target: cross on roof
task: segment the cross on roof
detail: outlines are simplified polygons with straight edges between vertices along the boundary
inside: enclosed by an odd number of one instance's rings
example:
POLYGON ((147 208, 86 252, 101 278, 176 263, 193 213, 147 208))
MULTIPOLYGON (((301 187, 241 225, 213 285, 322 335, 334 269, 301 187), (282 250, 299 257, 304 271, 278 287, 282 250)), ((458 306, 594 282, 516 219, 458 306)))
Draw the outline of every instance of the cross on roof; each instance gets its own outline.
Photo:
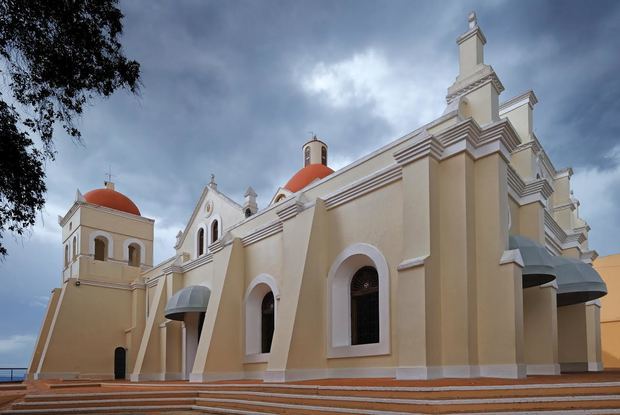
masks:
POLYGON ((111 182, 113 176, 111 172, 111 167, 110 165, 107 173, 105 173, 106 178, 106 182, 111 182))

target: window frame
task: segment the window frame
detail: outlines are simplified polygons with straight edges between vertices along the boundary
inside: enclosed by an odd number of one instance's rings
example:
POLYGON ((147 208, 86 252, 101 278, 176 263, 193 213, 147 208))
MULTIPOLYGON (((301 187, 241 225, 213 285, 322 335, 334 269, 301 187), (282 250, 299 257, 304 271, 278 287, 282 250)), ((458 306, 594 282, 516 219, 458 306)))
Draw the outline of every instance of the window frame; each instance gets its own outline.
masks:
POLYGON ((102 237, 106 239, 107 252, 105 256, 105 261, 107 261, 114 258, 113 254, 114 250, 114 241, 112 235, 108 232, 97 230, 89 234, 89 254, 94 260, 95 254, 95 239, 98 237, 102 237))
POLYGON ((280 295, 278 287, 275 278, 268 274, 260 274, 251 281, 246 290, 244 304, 244 345, 245 363, 253 363, 268 362, 270 353, 262 353, 261 349, 262 345, 262 316, 261 307, 263 299, 267 293, 272 292, 274 297, 274 330, 272 340, 272 348, 276 339, 278 311, 278 306, 280 295))
POLYGON ((380 250, 374 246, 366 243, 355 243, 344 249, 333 262, 328 273, 327 294, 327 357, 332 358, 387 355, 391 353, 390 344, 391 331, 390 322, 390 274, 388 264, 380 250), (352 279, 356 272, 365 266, 373 266, 377 271, 379 286, 379 343, 352 345, 351 330, 351 300, 350 289, 352 279))

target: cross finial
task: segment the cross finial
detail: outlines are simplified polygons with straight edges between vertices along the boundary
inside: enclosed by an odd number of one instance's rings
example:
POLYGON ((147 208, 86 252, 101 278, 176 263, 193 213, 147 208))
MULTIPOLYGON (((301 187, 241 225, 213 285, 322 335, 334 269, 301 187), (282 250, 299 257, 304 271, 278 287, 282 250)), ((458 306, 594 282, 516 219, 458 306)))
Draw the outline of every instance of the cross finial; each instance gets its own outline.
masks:
POLYGON ((106 178, 106 182, 111 182, 113 176, 111 172, 111 167, 110 165, 108 171, 105 175, 106 178))
POLYGON ((468 17, 469 29, 473 29, 478 26, 477 21, 477 17, 475 12, 473 11, 469 13, 468 17))
POLYGON ((208 185, 211 189, 213 189, 217 190, 217 183, 215 181, 215 176, 212 172, 211 177, 211 179, 208 185))

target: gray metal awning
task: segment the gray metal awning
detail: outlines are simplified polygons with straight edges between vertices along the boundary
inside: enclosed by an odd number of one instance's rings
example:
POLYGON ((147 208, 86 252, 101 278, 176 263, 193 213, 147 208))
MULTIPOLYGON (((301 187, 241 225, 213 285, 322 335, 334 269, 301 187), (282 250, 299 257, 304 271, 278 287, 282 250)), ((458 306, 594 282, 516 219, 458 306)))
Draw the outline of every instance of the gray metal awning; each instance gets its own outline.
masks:
POLYGON ((164 313, 167 319, 183 321, 185 313, 192 312, 205 312, 207 308, 211 292, 209 288, 204 286, 189 286, 180 290, 170 297, 166 305, 164 313))
POLYGON ((558 277, 557 282, 558 286, 557 297, 557 306, 563 306, 581 303, 593 300, 601 297, 607 294, 607 288, 605 283, 595 269, 590 265, 576 259, 558 256, 552 258, 558 277))
POLYGON ((544 246, 528 238, 518 235, 511 235, 509 238, 509 249, 519 249, 524 263, 522 271, 522 277, 523 288, 527 288, 542 285, 553 281, 557 276, 552 260, 552 255, 548 252, 544 246))

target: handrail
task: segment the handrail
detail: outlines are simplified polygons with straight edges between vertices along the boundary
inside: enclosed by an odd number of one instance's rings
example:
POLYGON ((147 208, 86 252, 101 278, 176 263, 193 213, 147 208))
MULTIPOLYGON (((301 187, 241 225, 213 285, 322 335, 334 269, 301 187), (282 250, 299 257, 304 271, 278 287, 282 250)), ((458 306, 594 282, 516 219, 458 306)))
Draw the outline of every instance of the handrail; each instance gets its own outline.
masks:
MULTIPOLYGON (((26 371, 29 369, 26 367, 0 367, 0 371, 10 371, 10 380, 4 382, 13 382, 17 380, 18 379, 14 379, 14 371, 19 371, 24 370, 22 371, 26 371)), ((23 380, 23 378, 18 380, 23 380)), ((1 380, 0 380, 1 383, 3 381, 1 380)))

